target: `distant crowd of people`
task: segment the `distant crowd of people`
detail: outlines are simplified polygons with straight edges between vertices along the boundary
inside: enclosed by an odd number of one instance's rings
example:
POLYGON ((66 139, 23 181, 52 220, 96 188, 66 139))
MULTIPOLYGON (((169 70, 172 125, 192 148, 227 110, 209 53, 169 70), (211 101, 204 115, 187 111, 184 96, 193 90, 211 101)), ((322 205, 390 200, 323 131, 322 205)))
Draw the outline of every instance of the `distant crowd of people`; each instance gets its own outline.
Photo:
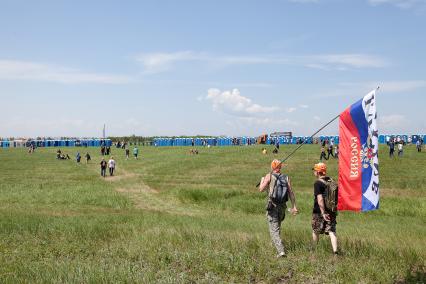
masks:
MULTIPOLYGON (((396 148, 398 152, 397 153, 398 157, 402 157, 403 155, 405 143, 405 141, 397 137, 391 137, 387 142, 387 144, 389 148, 389 157, 395 157, 395 148, 396 148)), ((416 145, 417 152, 422 152, 422 147, 424 142, 422 138, 421 137, 416 141, 415 145, 416 145)))
MULTIPOLYGON (((109 157, 108 161, 103 157, 111 155, 111 147, 102 145, 100 150, 102 157, 100 164, 101 174, 102 177, 106 177, 106 169, 109 168, 109 175, 113 177, 115 170, 116 166, 116 162, 113 156, 109 157)), ((64 153, 59 148, 56 152, 56 158, 59 160, 69 160, 72 158, 68 154, 64 153)), ((138 159, 139 151, 138 147, 135 145, 132 152, 133 152, 134 159, 138 159)), ((87 164, 89 164, 92 159, 90 154, 88 151, 84 156, 87 164)), ((75 158, 77 164, 80 164, 82 157, 80 153, 81 152, 77 152, 75 158)), ((125 155, 127 161, 130 155, 130 150, 125 143, 125 155)), ((30 147, 31 153, 35 150, 32 148, 30 147)))
POLYGON ((334 139, 329 139, 331 140, 326 139, 322 141, 321 142, 321 146, 320 161, 324 160, 322 159, 329 160, 330 156, 337 159, 339 155, 339 145, 335 144, 334 139), (327 155, 326 153, 327 150, 327 155))

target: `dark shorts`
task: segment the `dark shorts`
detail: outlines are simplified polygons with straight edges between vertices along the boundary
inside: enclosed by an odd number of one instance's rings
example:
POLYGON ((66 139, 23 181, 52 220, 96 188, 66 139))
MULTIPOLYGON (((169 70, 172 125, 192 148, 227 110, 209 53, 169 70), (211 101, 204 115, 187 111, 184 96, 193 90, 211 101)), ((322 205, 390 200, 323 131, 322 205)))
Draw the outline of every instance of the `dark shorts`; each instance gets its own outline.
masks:
POLYGON ((335 213, 331 213, 329 214, 330 218, 330 221, 325 221, 321 215, 322 214, 313 213, 312 218, 312 228, 314 233, 319 234, 327 234, 330 232, 336 233, 336 215, 335 213))

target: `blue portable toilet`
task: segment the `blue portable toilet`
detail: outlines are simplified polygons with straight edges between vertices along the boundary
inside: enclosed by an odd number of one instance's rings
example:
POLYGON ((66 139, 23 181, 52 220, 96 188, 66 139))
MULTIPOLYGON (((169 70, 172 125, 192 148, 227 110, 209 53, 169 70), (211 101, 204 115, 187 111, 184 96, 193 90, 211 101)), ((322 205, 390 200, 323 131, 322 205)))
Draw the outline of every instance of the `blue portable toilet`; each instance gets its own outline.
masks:
POLYGON ((419 141, 419 136, 417 135, 412 135, 411 138, 411 140, 413 144, 417 143, 418 139, 419 141))
POLYGON ((379 139, 378 140, 380 144, 384 144, 385 142, 385 135, 379 135, 379 139))

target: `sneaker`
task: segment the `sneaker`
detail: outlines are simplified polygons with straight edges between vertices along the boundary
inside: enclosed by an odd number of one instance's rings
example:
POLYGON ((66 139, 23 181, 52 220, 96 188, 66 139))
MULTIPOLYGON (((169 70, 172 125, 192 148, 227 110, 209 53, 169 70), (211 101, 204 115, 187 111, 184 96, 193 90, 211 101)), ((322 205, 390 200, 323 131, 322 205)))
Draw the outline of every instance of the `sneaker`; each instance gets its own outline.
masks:
POLYGON ((277 258, 286 257, 286 256, 285 252, 282 252, 278 254, 277 257, 277 258))

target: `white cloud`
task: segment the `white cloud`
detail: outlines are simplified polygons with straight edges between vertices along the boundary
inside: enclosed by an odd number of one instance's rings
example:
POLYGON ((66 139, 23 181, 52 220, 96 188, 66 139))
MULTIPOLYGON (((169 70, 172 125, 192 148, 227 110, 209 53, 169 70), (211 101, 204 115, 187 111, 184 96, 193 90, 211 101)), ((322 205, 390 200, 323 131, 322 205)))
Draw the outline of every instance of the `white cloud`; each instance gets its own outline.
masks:
POLYGON ((208 95, 207 93, 206 99, 212 103, 213 109, 217 111, 221 111, 235 115, 240 115, 240 116, 270 113, 277 111, 279 109, 276 107, 268 107, 262 106, 258 104, 253 103, 252 100, 241 95, 239 89, 234 89, 231 91, 226 91, 222 92, 218 89, 213 88, 208 90, 208 95))
POLYGON ((409 9, 419 7, 425 7, 426 1, 424 0, 368 0, 369 4, 373 6, 384 5, 382 4, 392 5, 401 9, 409 9))
POLYGON ((378 56, 363 54, 331 54, 309 55, 251 55, 243 56, 235 55, 217 56, 205 53, 198 53, 191 51, 179 51, 181 52, 163 53, 143 53, 137 56, 135 59, 143 65, 145 73, 156 73, 168 71, 178 62, 191 62, 196 61, 218 67, 224 67, 232 65, 257 65, 261 64, 278 65, 295 65, 324 70, 346 70, 350 68, 380 68, 390 65, 387 60, 378 56))
POLYGON ((167 53, 163 53, 159 52, 155 53, 144 53, 136 56, 136 60, 142 63, 145 69, 145 72, 150 73, 157 73, 167 71, 172 67, 174 63, 181 61, 207 60, 207 57, 201 54, 197 54, 191 51, 179 51, 181 52, 167 53))
POLYGON ((407 80, 405 81, 376 81, 352 83, 340 83, 341 86, 352 88, 355 87, 361 89, 371 90, 376 88, 378 85, 380 88, 380 92, 391 93, 401 93, 413 91, 424 88, 426 88, 426 80, 407 80))
POLYGON ((309 105, 304 104, 300 104, 299 107, 302 108, 306 109, 309 108, 309 105))
POLYGON ((130 82, 131 78, 127 76, 90 73, 83 72, 75 69, 66 68, 53 65, 26 61, 4 60, 0 60, 0 80, 20 80, 43 81, 71 84, 76 83, 92 83, 121 84, 130 82))
POLYGON ((253 125, 256 126, 265 126, 263 127, 269 126, 273 127, 286 126, 296 126, 300 124, 296 122, 289 119, 266 118, 248 117, 241 117, 243 118, 239 118, 239 121, 243 122, 249 126, 253 125))
MULTIPOLYGON (((424 88, 426 87, 426 81, 418 80, 415 80, 411 81, 392 81, 384 82, 380 85, 380 89, 386 92, 398 93, 405 92, 413 91, 417 89, 424 88)), ((372 84, 369 86, 373 86, 372 84)))
POLYGON ((298 109, 294 107, 290 107, 285 110, 289 113, 292 113, 298 109))
POLYGON ((387 133, 404 132, 404 134, 407 130, 407 128, 410 124, 410 121, 403 115, 397 114, 394 114, 390 115, 378 116, 378 122, 377 122, 380 133, 387 133))
POLYGON ((361 68, 377 68, 386 67, 389 63, 384 59, 380 57, 371 55, 361 54, 327 54, 323 55, 315 55, 311 57, 307 56, 306 59, 310 59, 314 62, 308 63, 312 66, 318 65, 324 68, 328 68, 344 70, 348 67, 361 68))

